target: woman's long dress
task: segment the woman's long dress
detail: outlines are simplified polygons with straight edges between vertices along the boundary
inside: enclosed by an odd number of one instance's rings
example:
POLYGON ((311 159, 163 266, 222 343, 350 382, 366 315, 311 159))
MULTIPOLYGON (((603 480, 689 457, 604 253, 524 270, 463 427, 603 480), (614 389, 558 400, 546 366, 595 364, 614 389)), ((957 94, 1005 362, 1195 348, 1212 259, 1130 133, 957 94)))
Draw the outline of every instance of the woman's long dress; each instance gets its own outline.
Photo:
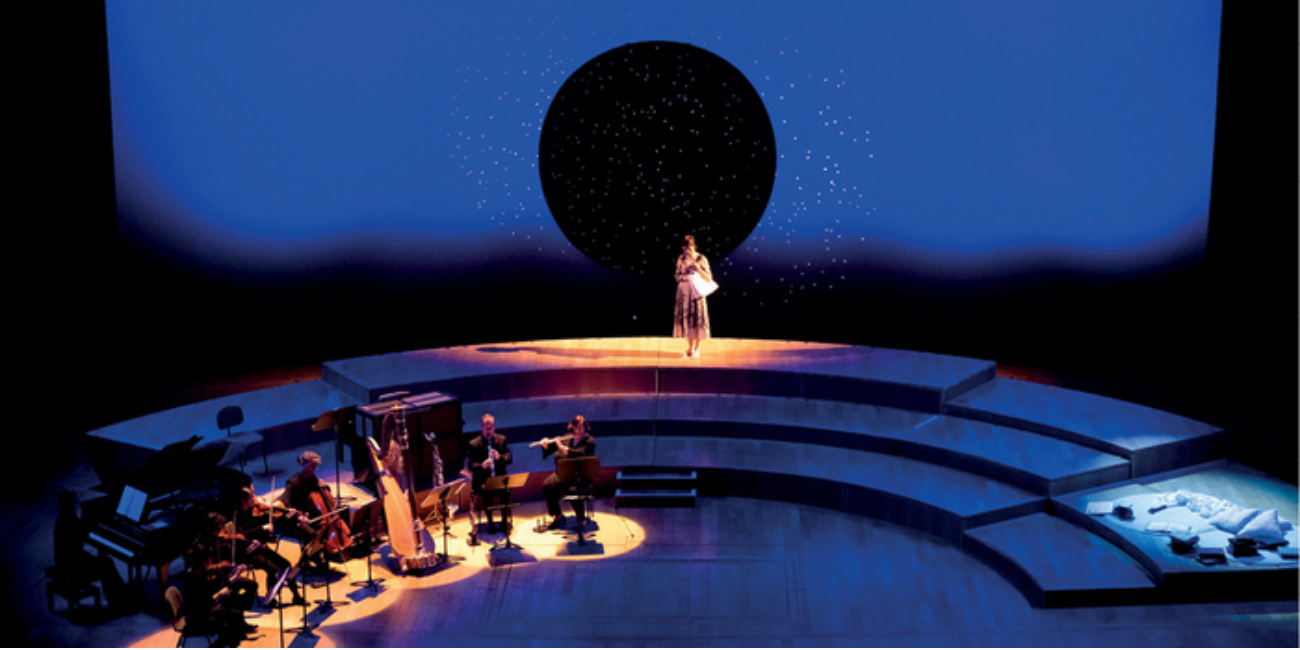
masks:
POLYGON ((710 323, 706 298, 696 296, 689 281, 690 275, 698 270, 704 278, 711 278, 711 272, 706 258, 698 253, 693 260, 685 254, 677 258, 676 269, 677 289, 674 316, 674 326, 673 337, 700 340, 708 339, 710 335, 710 323))

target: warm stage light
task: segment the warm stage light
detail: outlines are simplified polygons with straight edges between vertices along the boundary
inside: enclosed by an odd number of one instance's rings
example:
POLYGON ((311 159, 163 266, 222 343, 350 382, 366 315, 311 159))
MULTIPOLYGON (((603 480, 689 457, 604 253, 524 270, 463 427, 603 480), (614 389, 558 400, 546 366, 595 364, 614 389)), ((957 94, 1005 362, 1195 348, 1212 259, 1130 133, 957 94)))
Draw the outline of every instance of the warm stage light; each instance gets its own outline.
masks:
MULTIPOLYGON (((327 596, 323 586, 309 586, 305 594, 308 601, 306 620, 315 627, 310 634, 292 631, 302 625, 304 611, 300 606, 283 609, 286 646, 334 647, 327 630, 378 614, 399 601, 410 590, 434 589, 471 578, 484 571, 496 571, 553 561, 591 561, 623 555, 645 542, 645 531, 639 524, 618 513, 592 512, 580 545, 575 530, 554 531, 538 530, 536 524, 544 514, 545 504, 528 502, 514 512, 515 526, 510 535, 510 543, 521 548, 494 550, 494 545, 503 545, 505 534, 483 535, 476 547, 468 544, 471 525, 468 516, 457 517, 453 522, 444 541, 440 529, 432 530, 436 553, 445 553, 451 561, 420 573, 400 574, 397 559, 386 544, 378 547, 370 557, 369 574, 365 557, 352 559, 345 563, 331 565, 335 573, 330 582, 330 600, 346 604, 327 611, 314 602, 327 596), (381 581, 372 587, 364 583, 369 576, 381 581)), ((247 615, 248 622, 259 627, 258 637, 242 643, 240 647, 279 647, 280 612, 256 610, 247 615)), ((178 636, 169 623, 155 633, 134 643, 130 647, 175 647, 178 636)), ((293 563, 299 559, 299 545, 283 539, 278 551, 293 563)))

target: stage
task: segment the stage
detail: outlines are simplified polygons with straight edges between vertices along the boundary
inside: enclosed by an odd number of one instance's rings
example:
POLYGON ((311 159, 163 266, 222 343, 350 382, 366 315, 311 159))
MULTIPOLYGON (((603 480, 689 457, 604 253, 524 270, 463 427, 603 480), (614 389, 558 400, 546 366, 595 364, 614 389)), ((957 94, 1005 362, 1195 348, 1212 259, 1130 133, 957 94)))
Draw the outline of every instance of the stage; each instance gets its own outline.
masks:
MULTIPOLYGON (((710 645, 1106 645, 1245 645, 1219 613, 1291 624, 1283 645, 1295 643, 1297 564, 1268 551, 1208 566, 1170 548, 1168 536, 1146 530, 1151 514, 1133 521, 1086 513, 1089 503, 1186 491, 1211 493, 1247 508, 1274 509, 1287 522, 1298 521, 1296 487, 1225 458, 1226 432, 1209 424, 1110 398, 999 376, 997 362, 919 352, 811 342, 717 339, 705 342, 702 359, 682 358, 683 341, 664 338, 603 338, 492 343, 337 360, 322 364, 321 378, 189 405, 89 432, 90 460, 101 479, 133 468, 167 445, 196 435, 217 441, 216 411, 237 403, 247 416, 240 429, 264 434, 269 472, 253 457, 245 469, 261 492, 291 475, 295 453, 312 448, 326 457, 321 476, 333 482, 334 436, 310 426, 327 410, 373 403, 383 394, 440 392, 463 400, 463 432, 475 432, 481 414, 492 413, 516 455, 510 473, 528 473, 517 523, 522 550, 509 557, 465 545, 470 524, 462 512, 453 523, 447 551, 459 560, 426 576, 399 576, 386 545, 371 560, 371 568, 386 579, 378 592, 346 586, 367 572, 365 560, 350 560, 334 581, 351 604, 320 618, 313 645, 549 645, 629 644, 710 645), (593 548, 573 548, 573 535, 530 531, 543 509, 538 488, 555 465, 526 443, 561 432, 577 413, 591 421, 602 464, 593 548), (689 473, 694 497, 687 507, 663 509, 631 500, 630 478, 638 472, 689 473), (883 599, 872 585, 884 585, 902 595, 883 599), (894 575, 890 566, 907 567, 913 576, 894 575)), ((278 645, 270 617, 261 618, 262 645, 278 645)), ((176 633, 160 628, 147 643, 173 644, 176 633)), ((1225 544, 1206 524, 1203 544, 1225 544)), ((350 459, 341 459, 341 482, 351 481, 350 459)), ((1298 545, 1293 525, 1285 539, 1298 545)))

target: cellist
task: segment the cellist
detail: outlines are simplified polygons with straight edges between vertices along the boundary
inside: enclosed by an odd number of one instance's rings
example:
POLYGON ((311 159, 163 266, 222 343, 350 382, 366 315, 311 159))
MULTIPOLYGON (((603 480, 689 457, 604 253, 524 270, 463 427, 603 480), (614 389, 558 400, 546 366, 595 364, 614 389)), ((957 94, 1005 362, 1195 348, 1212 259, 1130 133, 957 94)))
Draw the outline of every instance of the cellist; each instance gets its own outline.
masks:
MULTIPOLYGON (((326 552, 337 555, 344 549, 352 545, 351 530, 340 515, 332 514, 336 507, 334 499, 328 487, 319 481, 316 472, 321 463, 321 457, 314 451, 305 451, 297 458, 301 470, 287 481, 279 500, 291 508, 306 514, 311 520, 299 525, 299 529, 314 536, 323 533, 326 552)), ((341 560, 341 556, 332 559, 341 560)))

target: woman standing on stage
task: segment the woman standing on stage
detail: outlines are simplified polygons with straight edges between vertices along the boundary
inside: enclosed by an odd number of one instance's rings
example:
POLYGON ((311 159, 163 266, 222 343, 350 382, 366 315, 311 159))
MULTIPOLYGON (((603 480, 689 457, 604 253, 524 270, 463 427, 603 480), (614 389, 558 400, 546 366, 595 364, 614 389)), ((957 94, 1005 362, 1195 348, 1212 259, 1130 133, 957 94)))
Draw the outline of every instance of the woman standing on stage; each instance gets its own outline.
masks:
POLYGON ((698 279, 710 284, 713 280, 707 259, 696 251, 694 235, 685 235, 681 255, 677 258, 675 277, 677 281, 677 288, 674 319, 674 338, 686 338, 689 346, 683 356, 690 358, 699 358, 701 341, 710 337, 710 323, 706 300, 692 281, 694 276, 698 273, 698 279))

